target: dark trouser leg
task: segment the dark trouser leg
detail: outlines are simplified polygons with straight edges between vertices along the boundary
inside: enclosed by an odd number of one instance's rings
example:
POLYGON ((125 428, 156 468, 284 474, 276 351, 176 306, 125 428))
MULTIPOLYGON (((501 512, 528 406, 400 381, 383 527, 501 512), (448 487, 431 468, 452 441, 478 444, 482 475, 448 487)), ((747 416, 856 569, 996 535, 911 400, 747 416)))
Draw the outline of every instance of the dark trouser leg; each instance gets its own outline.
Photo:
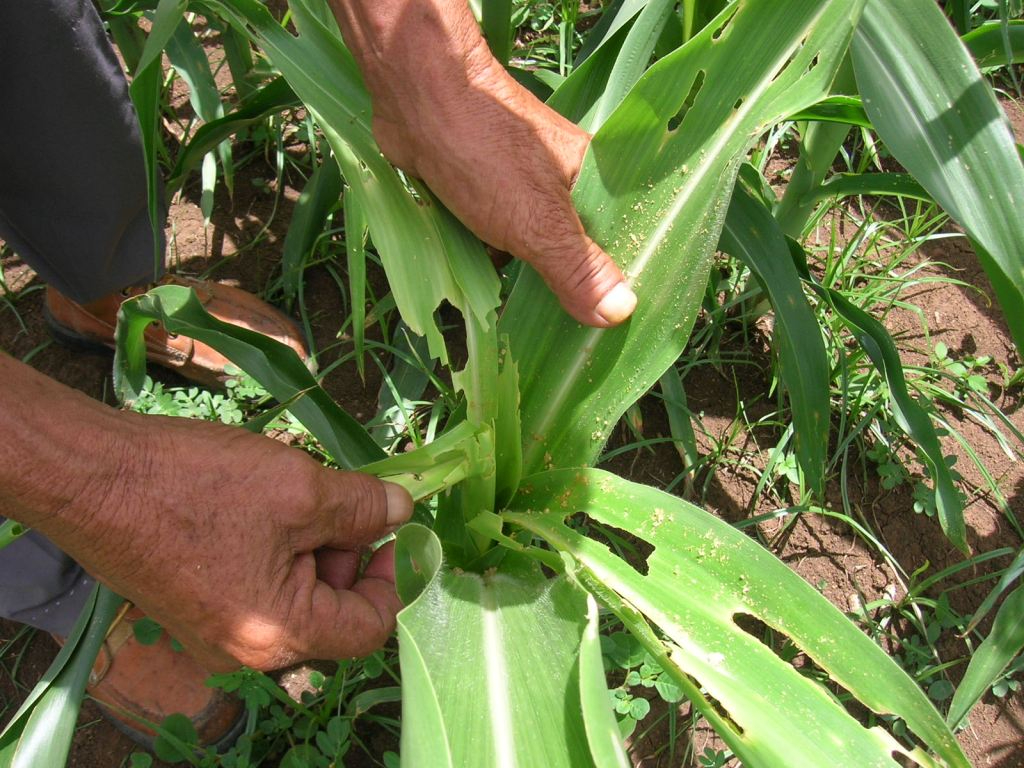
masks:
POLYGON ((107 40, 100 18, 90 0, 0 0, 0 221, 0 236, 48 283, 77 302, 89 302, 127 286, 151 281, 156 277, 141 140, 122 71, 107 40))
POLYGON ((95 582, 77 564, 41 535, 33 531, 0 550, 0 616, 24 623, 65 637, 69 634, 95 582))
MULTIPOLYGON (((98 15, 89 0, 0 0, 0 235, 44 280, 75 301, 86 302, 156 277, 141 142, 125 79, 107 40, 98 15)), ((60 634, 68 634, 93 584, 78 565, 34 531, 0 551, 0 615, 60 634)))

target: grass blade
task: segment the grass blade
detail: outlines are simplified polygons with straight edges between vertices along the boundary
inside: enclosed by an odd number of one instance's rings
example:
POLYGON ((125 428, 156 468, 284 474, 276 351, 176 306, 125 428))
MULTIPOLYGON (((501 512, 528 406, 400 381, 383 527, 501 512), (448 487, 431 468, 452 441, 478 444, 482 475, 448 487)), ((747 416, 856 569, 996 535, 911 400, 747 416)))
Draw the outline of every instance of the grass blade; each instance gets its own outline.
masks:
MULTIPOLYGON (((198 117, 206 124, 224 116, 223 104, 204 49, 193 34, 189 24, 184 22, 179 24, 167 44, 166 53, 171 64, 188 87, 190 104, 198 117)), ((225 140, 219 144, 216 149, 228 195, 233 194, 233 173, 232 150, 230 142, 225 140)), ((215 173, 211 183, 203 186, 202 212, 207 223, 212 213, 214 186, 216 179, 215 173)))
POLYGON ((511 55, 513 32, 511 21, 513 6, 512 0, 482 0, 482 14, 481 23, 483 36, 487 41, 493 56, 503 65, 507 66, 511 55))
POLYGON ((694 471, 700 459, 696 437, 691 420, 692 416, 688 408, 686 395, 682 379, 674 365, 668 369, 659 380, 669 424, 670 433, 675 447, 681 458, 686 476, 684 480, 685 496, 689 497, 693 492, 694 471))
POLYGON ((973 654, 964 677, 954 695, 947 717, 947 723, 953 728, 960 724, 980 698, 999 677, 1007 666, 1024 647, 1024 586, 1020 586, 1006 598, 996 615, 991 632, 973 654))
POLYGON ((1024 62, 1024 20, 1012 20, 1005 24, 998 22, 984 23, 961 38, 979 68, 984 69, 1016 64, 1024 62))
POLYGON ((167 191, 174 192, 182 186, 188 174, 200 164, 204 156, 215 148, 223 141, 243 130, 287 108, 297 106, 301 103, 285 79, 279 77, 272 80, 254 93, 235 110, 223 117, 200 126, 189 142, 181 149, 167 182, 167 191))
POLYGON ((970 633, 977 625, 991 610, 997 600, 1014 581, 1024 575, 1024 548, 1016 556, 1011 564, 1003 574, 998 583, 986 597, 980 606, 975 610, 965 631, 970 633))
POLYGON ((236 92, 239 98, 244 101, 251 97, 255 92, 256 88, 252 81, 253 77, 254 62, 251 48, 248 38, 230 26, 226 26, 220 33, 226 58, 236 92))
POLYGON ((351 306, 352 332, 357 369, 361 378, 365 378, 366 285, 366 247, 368 235, 368 226, 363 208, 357 197, 346 190, 342 200, 345 231, 346 260, 349 283, 351 306))
POLYGON ((934 426, 924 405, 909 394, 899 354, 888 332, 880 322, 837 292, 824 287, 812 279, 803 256, 797 266, 807 284, 826 301, 852 332, 886 382, 889 392, 889 402, 896 423, 915 443, 935 485, 937 514, 943 530, 951 542, 965 554, 969 551, 963 514, 963 500, 954 483, 934 426))
POLYGON ((123 599, 98 583, 64 646, 42 678, 0 735, 0 765, 4 768, 38 768, 42 766, 60 766, 66 763, 78 717, 81 701, 94 663, 123 599))
POLYGON ((164 243, 159 156, 164 152, 161 121, 161 103, 162 77, 161 54, 182 19, 188 0, 160 0, 153 18, 150 31, 128 90, 139 121, 146 170, 148 209, 153 230, 154 262, 154 278, 163 271, 163 251, 164 243))

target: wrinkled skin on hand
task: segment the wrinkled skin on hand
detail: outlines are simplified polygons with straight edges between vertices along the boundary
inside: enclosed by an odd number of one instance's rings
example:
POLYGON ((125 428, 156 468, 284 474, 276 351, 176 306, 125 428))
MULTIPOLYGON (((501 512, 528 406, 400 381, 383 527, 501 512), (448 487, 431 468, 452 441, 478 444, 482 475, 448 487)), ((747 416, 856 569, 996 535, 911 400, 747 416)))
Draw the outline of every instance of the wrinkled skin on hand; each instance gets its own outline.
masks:
POLYGON ((231 670, 240 664, 267 670, 310 658, 341 658, 368 654, 383 645, 392 632, 401 605, 394 588, 393 548, 381 547, 361 570, 365 548, 411 516, 413 502, 403 489, 368 476, 325 468, 301 451, 235 427, 198 421, 119 412, 91 399, 0 353, 0 428, 8 439, 0 443, 0 508, 8 516, 41 531, 103 583, 138 605, 212 671, 231 670))
POLYGON ((394 629, 395 614, 402 608, 394 589, 393 546, 379 548, 360 574, 363 549, 411 515, 412 503, 405 491, 365 475, 324 469, 302 452, 234 427, 146 416, 146 429, 157 436, 154 451, 157 458, 144 473, 129 458, 122 482, 110 486, 102 505, 110 514, 93 516, 88 539, 77 547, 76 558, 110 588, 134 602, 213 671, 234 669, 240 664, 267 671, 305 659, 363 656, 381 647, 394 629))
POLYGON ((482 240, 527 261, 537 269, 571 315, 582 323, 603 328, 621 322, 634 310, 636 300, 615 262, 586 234, 569 195, 591 137, 546 106, 516 82, 491 55, 464 0, 331 0, 345 39, 359 63, 373 100, 373 131, 385 156, 404 171, 423 180, 454 214, 482 240))

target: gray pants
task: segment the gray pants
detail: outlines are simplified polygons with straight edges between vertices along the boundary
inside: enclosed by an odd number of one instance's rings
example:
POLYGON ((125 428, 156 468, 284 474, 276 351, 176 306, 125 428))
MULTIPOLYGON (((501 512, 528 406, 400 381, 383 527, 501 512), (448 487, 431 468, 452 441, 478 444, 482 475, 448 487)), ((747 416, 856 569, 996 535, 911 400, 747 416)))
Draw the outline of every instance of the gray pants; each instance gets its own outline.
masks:
MULTIPOLYGON (((125 79, 91 0, 0 0, 0 237, 49 284, 76 301, 89 302, 127 286, 146 282, 156 277, 141 140, 125 79)), ((68 633, 89 592, 91 581, 78 565, 38 534, 31 533, 0 551, 0 615, 60 634, 68 633)))

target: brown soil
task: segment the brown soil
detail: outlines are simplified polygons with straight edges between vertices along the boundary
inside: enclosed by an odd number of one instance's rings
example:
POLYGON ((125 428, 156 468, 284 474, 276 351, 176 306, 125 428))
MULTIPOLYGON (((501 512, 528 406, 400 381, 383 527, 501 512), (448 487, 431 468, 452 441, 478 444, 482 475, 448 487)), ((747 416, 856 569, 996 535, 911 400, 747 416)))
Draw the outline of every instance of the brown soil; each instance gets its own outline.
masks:
MULTIPOLYGON (((198 192, 191 187, 172 208, 168 230, 169 258, 179 272, 234 280, 250 291, 261 293, 272 278, 301 180, 287 177, 279 196, 272 170, 255 161, 239 172, 233 200, 220 191, 212 222, 205 227, 198 206, 198 192)), ((988 354, 1012 371, 1021 365, 985 277, 963 240, 940 240, 923 249, 930 274, 954 277, 974 287, 927 286, 908 297, 921 309, 931 335, 923 339, 918 321, 899 312, 889 316, 890 329, 899 334, 909 360, 919 360, 936 341, 944 341, 955 358, 970 353, 988 354)), ((844 525, 824 517, 804 515, 780 537, 779 524, 765 524, 760 532, 781 558, 843 610, 850 610, 877 598, 905 595, 904 582, 844 525)), ((43 319, 41 286, 34 274, 9 251, 2 258, 3 275, 15 295, 13 309, 0 302, 0 350, 22 359, 57 380, 113 405, 109 355, 74 353, 50 341, 43 319)), ((884 492, 870 463, 851 467, 847 492, 854 509, 908 573, 929 562, 929 575, 962 559, 947 542, 934 519, 914 513, 908 487, 884 492)), ((752 405, 746 418, 754 419, 775 407, 767 398, 769 362, 767 351, 758 365, 716 369, 708 364, 696 367, 686 380, 689 403, 707 435, 728 443, 740 400, 752 405)), ((1000 700, 988 695, 970 716, 970 726, 958 735, 973 764, 1003 768, 1024 765, 1024 692, 1000 700)), ((741 462, 721 464, 713 475, 697 477, 698 496, 707 508, 731 522, 784 506, 784 487, 752 503, 758 473, 741 462)), ((982 479, 959 446, 946 439, 946 451, 956 454, 969 502, 966 515, 972 549, 976 554, 1022 544, 991 495, 982 491, 982 479)), ((306 306, 323 367, 345 351, 336 341, 346 300, 324 265, 306 272, 306 306)), ((37 634, 15 644, 1 660, 7 673, 0 675, 0 690, 6 719, 45 669, 57 650, 50 638, 37 634)), ((82 768, 122 766, 135 746, 99 716, 94 704, 85 703, 70 765, 82 768)), ((1024 499, 1024 466, 1007 456, 984 429, 954 411, 946 415, 982 458, 1018 516, 1024 499)), ((341 405, 362 420, 373 414, 379 378, 371 365, 364 386, 351 363, 336 368, 325 380, 326 387, 341 405)), ((681 472, 680 458, 670 446, 621 456, 609 465, 633 479, 664 486, 681 472)), ((677 743, 675 761, 668 762, 667 727, 657 725, 632 744, 637 767, 680 765, 685 750, 721 745, 705 728, 692 744, 677 743)), ((993 366, 989 371, 991 399, 1024 431, 1021 390, 1003 390, 1001 373, 993 366)), ((762 467, 765 458, 753 440, 773 446, 771 432, 740 432, 728 455, 762 467)), ((973 611, 992 585, 989 581, 951 593, 954 608, 965 615, 973 611)), ((655 399, 643 402, 644 437, 668 435, 664 412, 655 399)), ((936 585, 931 594, 1008 564, 1003 557, 936 585)), ((943 645, 944 660, 964 659, 970 650, 955 639, 943 645)), ((829 507, 843 509, 837 478, 830 485, 829 507)), ((0 624, 0 641, 10 640, 20 629, 7 621, 0 624)), ((1018 105, 1008 107, 1020 137, 1024 114, 1018 105)), ((702 437, 701 451, 712 451, 712 440, 702 437)), ((955 683, 963 672, 962 663, 950 672, 955 683)), ((158 374, 175 384, 174 374, 158 374)))

